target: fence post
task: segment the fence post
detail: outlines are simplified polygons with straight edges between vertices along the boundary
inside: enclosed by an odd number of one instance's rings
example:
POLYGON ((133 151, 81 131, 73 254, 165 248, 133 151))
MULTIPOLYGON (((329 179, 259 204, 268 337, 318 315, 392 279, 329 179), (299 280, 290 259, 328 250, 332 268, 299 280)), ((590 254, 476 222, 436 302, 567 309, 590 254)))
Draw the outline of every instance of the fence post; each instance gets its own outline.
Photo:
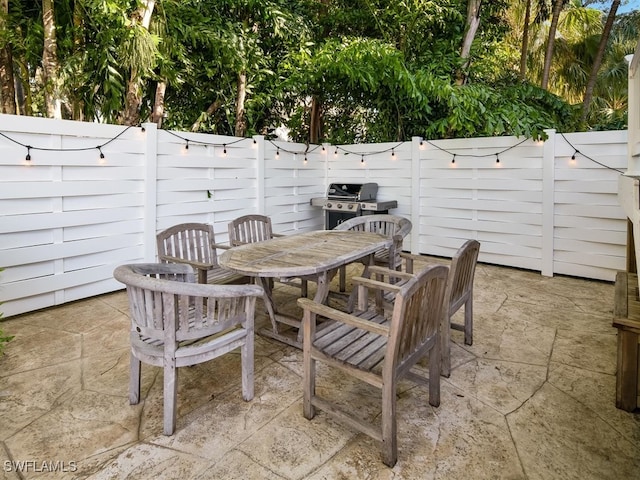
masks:
POLYGON ((420 176, 421 144, 426 145, 421 137, 412 137, 411 152, 411 192, 410 219, 412 223, 411 237, 411 254, 420 254, 419 244, 420 238, 420 176))
POLYGON ((541 275, 552 277, 554 273, 554 209, 555 199, 554 195, 555 183, 555 153, 556 129, 549 129, 545 131, 548 137, 543 146, 542 173, 542 246, 541 271, 541 275))
POLYGON ((144 157, 145 176, 144 185, 144 250, 145 262, 154 262, 156 258, 157 207, 157 167, 158 161, 157 157, 158 143, 157 124, 153 123, 146 123, 141 126, 145 131, 146 139, 144 157))
POLYGON ((266 209, 265 176, 266 172, 265 159, 265 147, 264 136, 260 135, 254 135, 253 137, 255 144, 254 144, 256 156, 257 168, 256 172, 257 192, 256 191, 257 210, 260 214, 267 215, 266 209))

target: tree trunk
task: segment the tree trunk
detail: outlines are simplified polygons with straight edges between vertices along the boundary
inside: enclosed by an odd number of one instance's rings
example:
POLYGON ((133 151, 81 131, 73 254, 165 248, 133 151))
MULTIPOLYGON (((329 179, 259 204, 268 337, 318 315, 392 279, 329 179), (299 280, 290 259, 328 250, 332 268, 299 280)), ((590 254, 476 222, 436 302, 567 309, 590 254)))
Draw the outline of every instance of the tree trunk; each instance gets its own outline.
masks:
POLYGON ((317 96, 313 96, 312 101, 310 115, 310 122, 309 143, 314 144, 318 144, 323 136, 323 124, 322 105, 322 101, 317 96))
POLYGON ((33 116, 32 100, 29 82, 29 73, 27 67, 23 62, 17 61, 16 65, 20 74, 15 76, 15 86, 17 106, 17 114, 28 116, 33 116))
POLYGON ((243 71, 238 73, 237 80, 237 90, 235 120, 235 136, 240 137, 244 137, 247 130, 247 124, 245 112, 246 88, 246 72, 243 71))
POLYGON ((211 116, 221 107, 222 103, 218 98, 208 107, 206 111, 201 114, 199 118, 193 124, 191 128, 191 132, 197 132, 199 129, 203 119, 207 117, 211 116))
POLYGON ((610 35, 617 11, 620 4, 620 0, 613 0, 611 6, 609 13, 602 32, 598 48, 590 73, 583 100, 581 119, 582 122, 585 122, 588 116, 593 97, 595 86, 597 80, 598 72, 602 63, 606 46, 610 35))
MULTIPOLYGON (((124 111, 122 116, 124 125, 138 125, 140 122, 140 107, 142 103, 142 92, 141 79, 137 68, 133 67, 131 70, 129 79, 127 83, 127 87, 124 111)), ((140 8, 132 13, 131 18, 132 24, 139 24, 148 30, 155 5, 155 0, 143 0, 140 8)))
POLYGON ((563 0, 554 0, 553 12, 549 32, 546 49, 543 73, 541 84, 541 88, 546 89, 548 88, 548 84, 554 48, 555 37, 560 14, 563 7, 563 0))
MULTIPOLYGON (((2 107, 1 112, 7 114, 16 114, 16 96, 14 80, 13 63, 13 58, 11 45, 8 41, 0 50, 0 92, 2 107)), ((5 19, 8 12, 8 0, 1 0, 0 7, 2 10, 0 13, 0 29, 6 29, 5 19)))
POLYGON ((461 51, 461 56, 463 63, 457 74, 456 85, 463 85, 466 81, 468 69, 470 65, 470 50, 480 23, 480 12, 482 4, 482 0, 468 0, 467 7, 467 15, 465 31, 461 51))
MULTIPOLYGON (((73 49, 75 55, 84 49, 84 39, 82 33, 84 30, 84 24, 82 14, 84 6, 79 1, 74 2, 73 17, 74 34, 73 37, 73 49)), ((71 103, 72 115, 72 119, 79 121, 84 121, 84 103, 81 97, 74 95, 68 99, 71 103)))
POLYGON ((524 23, 523 28, 523 34, 521 52, 519 78, 522 81, 524 81, 526 77, 526 69, 528 52, 529 40, 529 27, 531 12, 531 0, 526 0, 526 6, 524 23))
POLYGON ((164 115, 164 102, 167 84, 163 81, 159 81, 157 84, 151 121, 157 124, 158 129, 161 128, 164 115))
POLYGON ((53 0, 43 0, 42 2, 44 43, 43 48, 42 61, 45 104, 48 118, 61 118, 61 104, 58 92, 58 72, 59 68, 57 54, 56 26, 55 21, 53 0))

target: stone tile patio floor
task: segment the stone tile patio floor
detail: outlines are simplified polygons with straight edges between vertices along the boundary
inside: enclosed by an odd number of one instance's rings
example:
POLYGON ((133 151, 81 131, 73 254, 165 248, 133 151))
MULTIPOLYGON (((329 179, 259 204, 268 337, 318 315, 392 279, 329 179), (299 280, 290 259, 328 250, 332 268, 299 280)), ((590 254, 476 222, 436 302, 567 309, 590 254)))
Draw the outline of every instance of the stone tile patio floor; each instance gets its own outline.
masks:
MULTIPOLYGON (((249 403, 241 399, 239 354, 232 353, 208 363, 180 370, 177 430, 173 437, 162 436, 162 371, 143 365, 142 403, 132 406, 128 402, 128 305, 125 292, 108 294, 8 319, 1 324, 6 333, 15 336, 0 364, 0 479, 36 478, 145 479, 518 479, 640 479, 640 415, 615 409, 616 330, 611 326, 614 284, 559 276, 547 279, 538 273, 480 264, 476 272, 474 346, 464 346, 461 332, 453 331, 452 375, 441 382, 442 400, 438 408, 429 407, 427 389, 402 382, 398 394, 398 463, 392 470, 381 464, 377 442, 329 419, 321 410, 311 422, 302 417, 301 351, 259 336, 255 343, 255 398, 249 403)), ((318 388, 359 404, 361 415, 378 417, 380 406, 376 390, 350 381, 338 373, 320 369, 318 388)), ((295 289, 276 284, 278 301, 295 310, 295 289)))

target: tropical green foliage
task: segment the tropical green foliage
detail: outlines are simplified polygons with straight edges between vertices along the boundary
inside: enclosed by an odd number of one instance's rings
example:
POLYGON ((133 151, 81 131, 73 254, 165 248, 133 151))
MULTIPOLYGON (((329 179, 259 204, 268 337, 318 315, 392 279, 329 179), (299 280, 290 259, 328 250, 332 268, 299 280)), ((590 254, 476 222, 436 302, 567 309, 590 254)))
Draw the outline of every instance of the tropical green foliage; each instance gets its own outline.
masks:
MULTIPOLYGON (((416 135, 428 138, 508 135, 544 137, 544 129, 575 130, 579 128, 624 128, 626 124, 626 55, 634 51, 640 20, 638 14, 619 16, 599 76, 587 125, 577 124, 578 112, 603 23, 603 14, 575 0, 566 1, 559 22, 549 91, 539 88, 551 7, 549 0, 529 0, 532 8, 525 80, 518 79, 525 0, 502 0, 482 3, 480 26, 472 44, 470 65, 464 71, 465 84, 456 85, 456 75, 464 65, 460 53, 467 13, 467 1, 455 0, 156 0, 150 27, 144 29, 133 17, 142 0, 62 0, 54 2, 58 59, 60 63, 60 93, 65 118, 116 123, 123 121, 129 82, 138 82, 142 93, 140 117, 148 122, 159 101, 155 87, 165 85, 162 127, 236 135, 242 122, 242 133, 274 136, 276 127, 285 127, 294 141, 310 141, 312 110, 321 111, 321 141, 340 143, 406 140, 416 135)), ((0 32, 0 48, 11 47, 18 81, 20 114, 46 115, 40 69, 43 46, 42 12, 39 1, 10 0, 6 28, 0 32)))

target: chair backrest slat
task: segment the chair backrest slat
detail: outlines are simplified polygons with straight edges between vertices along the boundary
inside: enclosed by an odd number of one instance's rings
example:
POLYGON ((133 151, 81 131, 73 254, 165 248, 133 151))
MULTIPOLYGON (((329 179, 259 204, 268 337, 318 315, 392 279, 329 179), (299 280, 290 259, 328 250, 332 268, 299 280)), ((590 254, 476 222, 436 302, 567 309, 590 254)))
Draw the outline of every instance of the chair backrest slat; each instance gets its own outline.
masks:
POLYGON ((229 241, 231 246, 237 246, 249 243, 259 242, 271 239, 273 236, 272 223, 270 217, 262 215, 252 214, 239 217, 231 221, 228 226, 229 234, 229 241))
POLYGON ((391 364, 391 372, 395 369, 432 339, 437 337, 437 332, 445 311, 445 304, 444 299, 449 268, 443 265, 433 265, 417 273, 415 278, 408 281, 396 295, 395 299, 386 361, 391 364))
POLYGON ((203 223, 182 223, 171 227, 157 234, 157 246, 160 259, 165 255, 188 260, 217 265, 217 254, 214 246, 214 233, 212 225, 203 223))
POLYGON ((255 285, 209 285, 196 283, 193 271, 188 264, 133 264, 117 267, 113 274, 117 280, 127 285, 132 323, 132 333, 159 340, 173 339, 177 342, 199 338, 221 332, 236 324, 244 322, 248 311, 252 311, 256 298, 263 295, 263 289, 255 285), (161 272, 174 272, 158 274, 154 270, 161 272))

